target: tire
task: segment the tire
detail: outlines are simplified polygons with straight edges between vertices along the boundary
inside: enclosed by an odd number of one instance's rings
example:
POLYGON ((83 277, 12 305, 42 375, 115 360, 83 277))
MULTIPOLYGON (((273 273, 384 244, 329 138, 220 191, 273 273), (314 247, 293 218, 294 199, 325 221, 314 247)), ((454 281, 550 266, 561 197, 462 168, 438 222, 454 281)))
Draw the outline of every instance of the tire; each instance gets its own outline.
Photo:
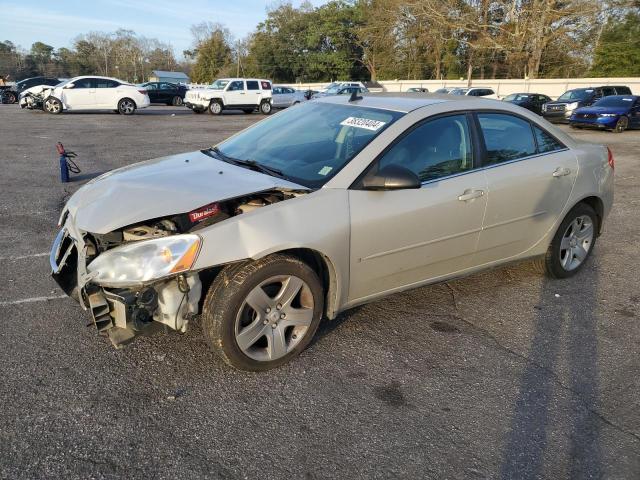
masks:
POLYGON ((118 112, 123 115, 133 115, 136 110, 136 104, 132 99, 128 98, 122 98, 118 103, 118 112))
POLYGON ((272 112, 272 103, 266 100, 260 103, 260 107, 259 108, 261 113, 265 115, 270 115, 272 112))
POLYGON ((219 100, 212 100, 208 106, 208 110, 211 115, 219 115, 221 114, 223 109, 223 105, 221 101, 219 100))
POLYGON ((579 203, 566 216, 560 225, 544 257, 538 259, 534 262, 538 269, 544 271, 549 277, 558 279, 571 277, 581 270, 594 249, 599 229, 599 219, 592 207, 584 203, 579 203))
POLYGON ((629 124, 629 118, 625 116, 621 116, 616 123, 615 127, 612 131, 615 133, 621 133, 627 129, 629 124))
POLYGON ((254 108, 250 109, 246 108, 248 109, 243 109, 243 112, 246 114, 252 114, 254 112, 254 108))
POLYGON ((183 104, 183 99, 179 96, 177 95, 172 98, 171 103, 172 106, 182 106, 183 104))
POLYGON ((323 288, 317 275, 308 265, 298 259, 279 254, 275 254, 259 260, 246 262, 229 266, 219 273, 209 290, 204 303, 202 318, 202 326, 206 341, 214 352, 228 364, 238 369, 250 371, 264 371, 283 365, 303 351, 311 341, 319 325, 323 312, 323 288), (298 320, 292 324, 293 316, 298 320))
POLYGON ((17 102, 17 97, 15 93, 11 91, 6 91, 3 95, 3 103, 9 104, 13 104, 17 102))
POLYGON ((62 112, 63 108, 61 101, 55 97, 49 96, 43 102, 43 110, 48 113, 53 114, 59 114, 62 112))

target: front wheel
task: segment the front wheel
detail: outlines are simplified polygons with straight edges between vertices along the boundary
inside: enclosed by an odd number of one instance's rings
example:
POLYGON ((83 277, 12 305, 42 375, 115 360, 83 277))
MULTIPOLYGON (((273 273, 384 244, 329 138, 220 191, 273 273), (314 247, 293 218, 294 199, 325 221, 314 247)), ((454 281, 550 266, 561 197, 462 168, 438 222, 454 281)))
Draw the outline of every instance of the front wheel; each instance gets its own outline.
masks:
POLYGON ((599 221, 595 212, 589 205, 582 203, 574 207, 567 215, 558 229, 544 257, 538 261, 550 278, 567 278, 576 274, 584 265, 594 248, 599 225, 599 221))
POLYGON ((246 262, 227 267, 217 276, 206 297, 203 310, 202 325, 207 343, 224 361, 235 368, 251 371, 263 371, 280 366, 299 354, 311 341, 318 327, 323 311, 323 289, 318 276, 308 265, 296 258, 275 254, 256 261, 246 262))
POLYGON ((613 130, 616 133, 621 133, 625 131, 628 127, 629 121, 627 117, 625 116, 621 116, 616 123, 616 124, 613 130))
POLYGON ((218 100, 212 100, 209 105, 208 110, 210 114, 215 115, 219 115, 222 113, 223 107, 222 103, 218 100))
POLYGON ((272 107, 271 102, 267 101, 263 101, 260 105, 260 112, 265 115, 269 115, 272 111, 272 107))
POLYGON ((119 101, 118 106, 118 112, 123 115, 130 115, 134 114, 136 109, 136 105, 134 101, 128 98, 124 98, 119 101))
POLYGON ((183 100, 179 95, 178 97, 177 95, 172 98, 171 103, 172 106, 182 106, 183 104, 183 100))
POLYGON ((54 97, 51 96, 44 100, 43 107, 44 111, 51 114, 59 114, 62 112, 63 108, 61 101, 54 97))

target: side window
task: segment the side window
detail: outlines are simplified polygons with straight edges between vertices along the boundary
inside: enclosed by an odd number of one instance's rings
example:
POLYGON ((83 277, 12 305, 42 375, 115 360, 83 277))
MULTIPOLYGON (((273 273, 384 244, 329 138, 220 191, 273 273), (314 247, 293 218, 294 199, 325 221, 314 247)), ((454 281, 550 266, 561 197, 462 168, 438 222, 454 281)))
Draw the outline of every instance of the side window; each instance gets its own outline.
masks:
POLYGON ((280 87, 274 87, 272 91, 273 94, 280 94, 280 87))
POLYGON ((95 86, 94 88, 116 88, 119 84, 116 82, 111 80, 103 79, 96 79, 95 86))
POLYGON ((258 81, 252 80, 246 82, 247 88, 247 90, 260 90, 258 81))
POLYGON ((153 91, 157 90, 157 84, 153 83, 152 83, 145 86, 145 89, 149 91, 153 91))
POLYGON ((174 88, 175 87, 171 84, 167 83, 161 83, 159 87, 161 91, 162 90, 173 90, 174 88))
POLYGON ((244 90, 244 81, 232 81, 234 82, 230 82, 227 91, 239 91, 244 90))
POLYGON ((473 168, 473 150, 466 115, 462 114, 443 117, 428 121, 412 130, 382 156, 379 162, 379 168, 391 165, 399 165, 416 173, 423 182, 440 178, 466 171, 473 168))
POLYGON ((612 87, 604 87, 602 88, 603 96, 607 96, 614 95, 616 94, 615 89, 612 87))
POLYGON ((490 113, 480 113, 477 115, 484 138, 487 154, 487 164, 492 165, 525 157, 536 154, 536 145, 533 136, 531 125, 526 121, 522 119, 508 114, 490 113))
POLYGON ((262 90, 271 90, 271 86, 270 82, 266 81, 261 81, 261 84, 262 90))
POLYGON ((83 78, 85 79, 81 79, 74 82, 74 88, 95 88, 94 86, 95 84, 94 79, 90 78, 83 78))
POLYGON ((539 153, 545 153, 563 149, 566 147, 546 132, 538 127, 534 125, 534 130, 536 138, 539 153))
POLYGON ((292 94, 296 92, 295 91, 293 88, 287 88, 287 92, 288 94, 292 94))

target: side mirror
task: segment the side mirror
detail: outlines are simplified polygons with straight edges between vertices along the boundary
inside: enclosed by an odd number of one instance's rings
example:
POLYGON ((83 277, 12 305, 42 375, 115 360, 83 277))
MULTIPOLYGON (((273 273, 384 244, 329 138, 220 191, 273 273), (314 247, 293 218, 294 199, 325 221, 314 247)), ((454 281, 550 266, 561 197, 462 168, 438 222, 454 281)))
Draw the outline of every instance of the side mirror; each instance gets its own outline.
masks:
POLYGON ((64 86, 65 89, 70 89, 74 88, 75 84, 73 83, 69 83, 64 86))
POLYGON ((370 173, 363 178, 361 185, 363 190, 390 190, 417 189, 421 188, 421 182, 419 178, 415 173, 408 169, 397 165, 389 165, 384 167, 374 174, 370 173))

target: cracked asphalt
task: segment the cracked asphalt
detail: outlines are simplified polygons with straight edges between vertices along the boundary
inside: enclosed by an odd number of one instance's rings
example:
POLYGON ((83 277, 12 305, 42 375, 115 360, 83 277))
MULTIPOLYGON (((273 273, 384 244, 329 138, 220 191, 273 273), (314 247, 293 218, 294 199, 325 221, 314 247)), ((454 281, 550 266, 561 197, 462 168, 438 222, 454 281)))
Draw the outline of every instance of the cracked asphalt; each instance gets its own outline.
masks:
POLYGON ((69 114, 54 116, 0 104, 1 145, 0 218, 0 479, 66 478, 361 479, 389 478, 466 479, 632 479, 640 477, 640 294, 638 290, 640 210, 640 133, 572 132, 579 137, 610 145, 616 159, 616 203, 587 267, 572 280, 556 281, 539 276, 529 264, 520 264, 396 295, 348 312, 335 321, 324 323, 314 343, 295 361, 271 373, 249 374, 230 369, 207 350, 198 322, 188 334, 165 334, 142 339, 118 352, 86 325, 89 318, 73 301, 64 297, 49 276, 48 252, 62 203, 80 184, 99 173, 145 159, 204 148, 263 118, 259 115, 195 115, 183 108, 153 107, 130 118, 112 114, 69 114), (77 153, 82 176, 67 187, 58 183, 55 144, 58 140, 77 153))

